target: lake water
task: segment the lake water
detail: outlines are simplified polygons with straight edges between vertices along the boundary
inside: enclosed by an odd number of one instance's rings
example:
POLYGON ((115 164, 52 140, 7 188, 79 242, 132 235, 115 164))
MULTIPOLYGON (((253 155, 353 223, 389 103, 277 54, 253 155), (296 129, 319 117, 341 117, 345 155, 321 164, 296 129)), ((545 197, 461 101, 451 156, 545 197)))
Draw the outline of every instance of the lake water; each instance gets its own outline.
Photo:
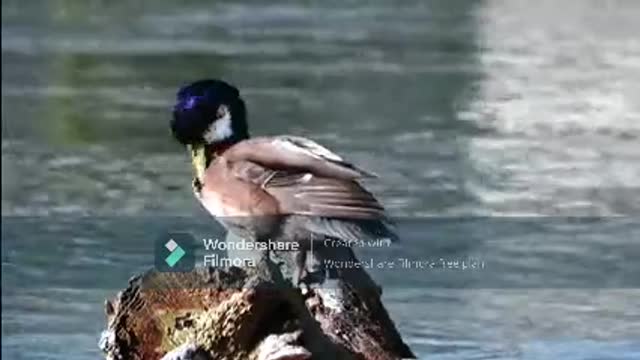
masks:
POLYGON ((188 81, 206 77, 223 77, 239 86, 248 104, 253 134, 295 134, 311 137, 381 177, 367 184, 398 221, 402 242, 388 249, 359 249, 361 258, 426 260, 475 258, 487 264, 484 272, 430 272, 414 269, 370 270, 385 290, 383 299, 406 342, 421 359, 640 359, 640 37, 640 2, 587 0, 549 1, 338 1, 278 2, 135 1, 2 1, 2 356, 11 359, 100 359, 97 341, 104 324, 103 301, 125 286, 129 277, 153 266, 153 242, 164 232, 179 229, 208 237, 221 231, 191 196, 189 163, 185 151, 171 139, 167 124, 176 88, 188 81))

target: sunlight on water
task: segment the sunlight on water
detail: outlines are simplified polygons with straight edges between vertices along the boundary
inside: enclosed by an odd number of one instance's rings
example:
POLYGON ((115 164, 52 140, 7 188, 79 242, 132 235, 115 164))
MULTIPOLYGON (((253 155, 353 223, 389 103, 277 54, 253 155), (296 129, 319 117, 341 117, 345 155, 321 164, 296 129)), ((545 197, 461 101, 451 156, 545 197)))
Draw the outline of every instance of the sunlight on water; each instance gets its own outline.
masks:
POLYGON ((507 2, 491 1, 477 14, 482 22, 479 42, 484 49, 479 56, 487 78, 478 85, 478 94, 463 116, 492 130, 488 135, 474 138, 470 143, 471 158, 481 172, 501 178, 501 183, 476 183, 472 185, 478 196, 498 214, 520 213, 525 214, 621 215, 638 213, 640 168, 637 143, 640 138, 640 66, 628 60, 640 54, 640 45, 628 29, 633 28, 640 8, 633 6, 626 10, 593 2, 592 8, 579 1, 564 2, 559 10, 556 2, 542 1, 531 7, 520 1, 507 2), (517 27, 517 36, 512 32, 517 27))

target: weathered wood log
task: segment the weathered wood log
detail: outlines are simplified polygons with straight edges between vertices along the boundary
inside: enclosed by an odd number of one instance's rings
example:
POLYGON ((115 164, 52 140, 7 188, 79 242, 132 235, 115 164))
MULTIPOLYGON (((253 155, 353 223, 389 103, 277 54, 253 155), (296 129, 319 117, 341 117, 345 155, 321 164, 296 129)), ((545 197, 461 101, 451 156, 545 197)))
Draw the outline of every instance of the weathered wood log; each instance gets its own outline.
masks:
MULTIPOLYGON (((288 269, 291 259, 289 254, 279 253, 273 255, 283 261, 278 265, 268 259, 262 259, 255 268, 242 269, 233 267, 228 269, 199 268, 189 273, 163 273, 151 271, 131 279, 127 288, 114 299, 106 302, 107 327, 101 340, 101 346, 108 359, 253 359, 259 360, 294 359, 368 359, 372 360, 414 358, 412 352, 402 340, 380 300, 381 291, 363 269, 339 270, 336 278, 316 287, 303 291, 291 285, 288 269)), ((331 255, 335 260, 356 261, 351 248, 331 255)))

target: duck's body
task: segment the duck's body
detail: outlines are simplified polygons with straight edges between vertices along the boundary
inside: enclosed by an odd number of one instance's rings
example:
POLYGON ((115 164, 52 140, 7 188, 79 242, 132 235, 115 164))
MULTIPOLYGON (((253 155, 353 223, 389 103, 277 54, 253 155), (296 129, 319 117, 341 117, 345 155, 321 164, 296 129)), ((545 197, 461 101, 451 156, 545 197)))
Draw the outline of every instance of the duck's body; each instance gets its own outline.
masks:
POLYGON ((370 175, 345 162, 336 155, 305 138, 286 136, 279 137, 262 137, 242 141, 219 153, 206 169, 199 194, 203 204, 214 216, 259 216, 296 214, 303 215, 370 219, 384 216, 383 209, 372 195, 355 181, 359 178, 370 175))
POLYGON ((304 270, 305 253, 313 241, 331 239, 357 241, 374 237, 394 238, 383 209, 374 196, 358 183, 359 178, 372 176, 357 168, 329 150, 306 138, 290 136, 249 138, 245 123, 235 124, 233 120, 244 122, 244 106, 236 89, 220 81, 203 81, 185 87, 178 95, 179 104, 174 112, 172 127, 177 138, 191 148, 195 172, 194 187, 196 195, 206 209, 236 235, 254 241, 295 241, 301 245, 298 277, 304 270), (242 118, 233 118, 234 102, 241 101, 242 118), (244 129, 245 134, 240 136, 233 129, 244 129), (204 110, 216 109, 215 117, 204 110), (235 89, 235 96, 226 92, 235 89), (198 102, 205 104, 198 109, 198 102), (207 115, 213 118, 207 121, 207 115))

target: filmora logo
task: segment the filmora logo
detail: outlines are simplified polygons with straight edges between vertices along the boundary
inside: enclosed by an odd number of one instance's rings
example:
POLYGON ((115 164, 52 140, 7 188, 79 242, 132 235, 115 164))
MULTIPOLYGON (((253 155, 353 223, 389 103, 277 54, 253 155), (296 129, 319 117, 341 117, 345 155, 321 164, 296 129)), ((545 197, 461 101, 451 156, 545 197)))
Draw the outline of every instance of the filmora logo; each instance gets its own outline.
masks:
POLYGON ((195 239, 190 233, 174 232, 162 236, 156 241, 155 248, 155 266, 158 271, 167 272, 188 272, 194 269, 195 263, 195 239))

